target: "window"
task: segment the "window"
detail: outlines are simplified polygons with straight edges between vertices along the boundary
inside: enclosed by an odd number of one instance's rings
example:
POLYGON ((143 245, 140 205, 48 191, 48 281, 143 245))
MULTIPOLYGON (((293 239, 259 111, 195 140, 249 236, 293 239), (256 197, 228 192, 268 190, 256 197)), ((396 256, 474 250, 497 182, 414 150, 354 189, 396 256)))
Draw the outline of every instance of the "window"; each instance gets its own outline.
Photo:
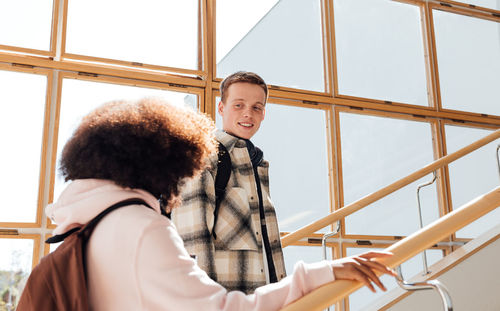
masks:
POLYGON ((500 105, 498 105, 498 85, 500 85, 500 44, 499 35, 500 23, 435 10, 433 12, 436 31, 436 43, 442 104, 443 108, 496 115, 500 115, 500 105))
POLYGON ((5 208, 0 209, 0 222, 25 222, 34 223, 37 219, 37 205, 39 193, 40 169, 42 162, 42 150, 46 101, 47 76, 23 72, 8 71, 0 70, 0 84, 2 88, 0 95, 0 102, 2 102, 2 111, 0 115, 0 135, 2 142, 2 150, 0 154, 1 188, 2 198, 5 208))
POLYGON ((321 8, 321 0, 248 1, 220 0, 217 3, 217 76, 222 78, 238 70, 254 71, 260 74, 268 84, 277 85, 322 92, 326 91, 324 74, 321 8))
POLYGON ((47 0, 42 1, 38 0, 17 0, 13 1, 3 1, 0 5, 0 27, 3 31, 0 34, 0 46, 5 45, 40 50, 45 51, 49 51, 51 47, 51 26, 53 5, 53 1, 47 0))
POLYGON ((141 1, 140 5, 134 1, 97 1, 80 1, 68 0, 68 10, 66 40, 66 52, 69 53, 102 58, 191 69, 198 69, 198 1, 193 0, 177 1, 159 1, 147 0, 141 1))
POLYGON ((408 4, 385 0, 334 0, 335 22, 335 36, 338 71, 338 90, 339 94, 424 106, 428 105, 426 81, 425 62, 419 8, 408 4))
MULTIPOLYGON (((340 112, 340 120, 343 173, 344 206, 357 200, 402 178, 433 161, 433 151, 430 124, 421 122, 374 116, 340 112)), ((346 218, 346 233, 350 234, 375 235, 395 235, 404 236, 412 233, 419 229, 419 218, 416 191, 419 184, 432 180, 431 174, 395 192, 346 218)), ((424 225, 428 224, 439 217, 435 184, 421 191, 421 204, 424 221, 424 225)))

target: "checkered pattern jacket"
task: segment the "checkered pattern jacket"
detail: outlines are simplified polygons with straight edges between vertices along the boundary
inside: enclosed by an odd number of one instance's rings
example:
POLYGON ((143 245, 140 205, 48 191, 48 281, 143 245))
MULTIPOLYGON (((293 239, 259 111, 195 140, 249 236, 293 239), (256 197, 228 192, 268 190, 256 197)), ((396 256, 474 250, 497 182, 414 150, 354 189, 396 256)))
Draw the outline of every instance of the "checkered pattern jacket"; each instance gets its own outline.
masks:
MULTIPOLYGON (((214 229, 215 190, 214 183, 217 167, 217 155, 212 156, 210 168, 206 170, 198 177, 188 182, 183 188, 182 193, 183 205, 172 212, 172 219, 184 241, 185 246, 189 253, 196 256, 198 264, 212 278, 229 290, 239 290, 248 294, 253 292, 257 287, 267 284, 264 269, 263 244, 261 237, 261 223, 259 211, 259 202, 254 173, 245 141, 220 131, 216 131, 216 137, 227 149, 230 155, 232 164, 232 171, 226 189, 226 193, 219 207, 217 223, 214 229), (215 229, 217 239, 214 240, 212 233, 215 229)), ((276 216, 269 194, 268 162, 263 160, 257 169, 260 178, 267 230, 277 276, 279 280, 285 277, 285 268, 276 216)))

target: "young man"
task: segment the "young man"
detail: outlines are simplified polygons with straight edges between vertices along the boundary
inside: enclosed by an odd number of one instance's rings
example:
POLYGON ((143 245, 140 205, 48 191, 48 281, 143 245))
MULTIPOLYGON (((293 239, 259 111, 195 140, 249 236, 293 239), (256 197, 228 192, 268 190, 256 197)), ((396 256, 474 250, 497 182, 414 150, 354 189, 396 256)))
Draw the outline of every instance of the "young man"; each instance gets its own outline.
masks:
POLYGON ((276 216, 269 194, 268 162, 263 159, 263 152, 254 146, 250 140, 258 130, 265 116, 265 106, 268 94, 267 86, 261 77, 252 72, 236 72, 225 79, 221 85, 221 100, 218 106, 218 111, 223 121, 223 131, 217 131, 216 136, 217 140, 224 145, 230 156, 232 166, 229 180, 215 217, 215 188, 214 184, 217 172, 218 156, 214 154, 211 159, 211 166, 198 177, 186 184, 182 192, 183 205, 172 212, 172 218, 189 252, 196 257, 199 266, 207 272, 209 276, 230 290, 239 290, 250 294, 258 287, 268 283, 276 282, 285 277, 285 268, 276 216))

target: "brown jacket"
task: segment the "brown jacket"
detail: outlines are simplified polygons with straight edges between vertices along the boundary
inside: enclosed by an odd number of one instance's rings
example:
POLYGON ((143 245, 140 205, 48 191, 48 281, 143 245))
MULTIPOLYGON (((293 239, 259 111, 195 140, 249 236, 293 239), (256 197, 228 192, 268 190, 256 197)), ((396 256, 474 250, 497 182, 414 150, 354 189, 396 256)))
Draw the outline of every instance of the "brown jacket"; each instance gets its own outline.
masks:
MULTIPOLYGON (((212 156, 211 167, 185 185, 182 191, 183 205, 172 212, 172 219, 185 243, 185 247, 192 255, 196 255, 198 264, 212 278, 229 290, 239 290, 250 294, 258 287, 266 284, 266 277, 264 271, 263 248, 257 188, 252 166, 245 141, 220 131, 215 136, 227 149, 231 157, 232 169, 225 196, 220 205, 215 229, 213 227, 214 219, 215 197, 214 181, 217 168, 217 155, 212 156), (215 231, 217 239, 213 239, 212 230, 215 231)), ((269 196, 269 190, 268 161, 262 161, 257 170, 260 178, 267 230, 277 276, 279 280, 285 277, 285 268, 275 210, 269 196)))

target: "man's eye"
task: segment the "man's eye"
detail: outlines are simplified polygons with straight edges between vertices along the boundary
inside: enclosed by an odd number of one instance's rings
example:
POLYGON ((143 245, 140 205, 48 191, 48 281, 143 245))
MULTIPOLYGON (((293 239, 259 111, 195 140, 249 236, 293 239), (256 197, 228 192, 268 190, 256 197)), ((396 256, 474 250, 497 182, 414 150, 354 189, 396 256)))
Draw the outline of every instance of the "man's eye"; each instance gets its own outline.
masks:
POLYGON ((262 111, 262 108, 258 106, 255 106, 254 109, 256 111, 262 111))

